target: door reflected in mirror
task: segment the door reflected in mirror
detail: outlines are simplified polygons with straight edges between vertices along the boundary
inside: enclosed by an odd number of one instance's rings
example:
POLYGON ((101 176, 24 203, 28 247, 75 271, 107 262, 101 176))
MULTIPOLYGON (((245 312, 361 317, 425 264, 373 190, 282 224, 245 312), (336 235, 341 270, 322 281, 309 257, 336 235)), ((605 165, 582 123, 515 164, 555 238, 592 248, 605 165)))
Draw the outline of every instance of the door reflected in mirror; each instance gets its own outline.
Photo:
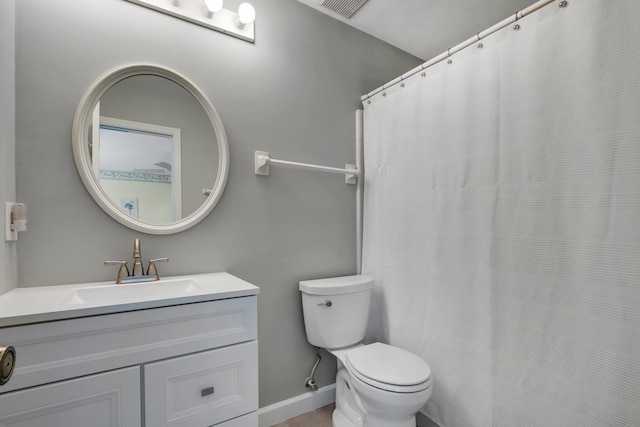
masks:
POLYGON ((181 130, 153 124, 122 120, 101 116, 96 110, 93 117, 99 117, 99 123, 94 123, 93 128, 99 130, 97 136, 92 138, 92 166, 102 188, 112 201, 127 215, 149 224, 167 224, 182 218, 181 158, 181 130))
POLYGON ((88 89, 80 103, 74 119, 73 148, 80 176, 91 195, 104 210, 116 220, 132 228, 153 234, 167 234, 177 232, 194 225, 210 212, 218 201, 226 183, 229 162, 226 135, 218 114, 205 96, 186 78, 170 70, 157 66, 141 64, 121 67, 105 74, 88 89))

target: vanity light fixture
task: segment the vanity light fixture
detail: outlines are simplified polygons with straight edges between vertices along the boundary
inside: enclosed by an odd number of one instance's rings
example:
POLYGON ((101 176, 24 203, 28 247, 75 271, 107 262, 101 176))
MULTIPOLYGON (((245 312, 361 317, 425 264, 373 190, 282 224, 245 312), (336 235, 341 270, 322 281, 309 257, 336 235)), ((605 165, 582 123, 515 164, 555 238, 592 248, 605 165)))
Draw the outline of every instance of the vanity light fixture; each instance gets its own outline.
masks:
POLYGON ((255 39, 254 23, 255 19, 255 10, 251 4, 242 2, 237 12, 223 8, 223 0, 126 0, 132 3, 199 25, 253 43, 255 39))
POLYGON ((18 232, 25 231, 27 230, 27 205, 22 203, 15 203, 5 202, 5 241, 16 241, 18 237, 18 232))

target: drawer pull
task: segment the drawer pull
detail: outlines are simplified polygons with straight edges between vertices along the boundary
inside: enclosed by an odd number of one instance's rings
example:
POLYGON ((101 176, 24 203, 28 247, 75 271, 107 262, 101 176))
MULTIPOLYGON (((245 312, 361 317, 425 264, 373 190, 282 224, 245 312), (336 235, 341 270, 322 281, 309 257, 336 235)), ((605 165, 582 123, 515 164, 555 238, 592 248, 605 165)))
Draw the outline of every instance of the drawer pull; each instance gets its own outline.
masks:
POLYGON ((201 390, 201 396, 204 397, 209 395, 214 394, 214 387, 209 387, 201 390))

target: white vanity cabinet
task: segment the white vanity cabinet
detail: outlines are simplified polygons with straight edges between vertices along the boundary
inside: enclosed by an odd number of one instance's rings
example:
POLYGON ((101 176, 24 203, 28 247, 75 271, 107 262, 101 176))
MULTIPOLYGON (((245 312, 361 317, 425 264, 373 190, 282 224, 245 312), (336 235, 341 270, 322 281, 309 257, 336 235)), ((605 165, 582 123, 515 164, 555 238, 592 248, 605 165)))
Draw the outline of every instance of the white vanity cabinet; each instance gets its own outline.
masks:
POLYGON ((95 315, 0 328, 0 343, 12 344, 16 351, 16 363, 13 377, 0 388, 0 427, 164 427, 257 427, 258 391, 257 308, 257 287, 246 296, 95 315))

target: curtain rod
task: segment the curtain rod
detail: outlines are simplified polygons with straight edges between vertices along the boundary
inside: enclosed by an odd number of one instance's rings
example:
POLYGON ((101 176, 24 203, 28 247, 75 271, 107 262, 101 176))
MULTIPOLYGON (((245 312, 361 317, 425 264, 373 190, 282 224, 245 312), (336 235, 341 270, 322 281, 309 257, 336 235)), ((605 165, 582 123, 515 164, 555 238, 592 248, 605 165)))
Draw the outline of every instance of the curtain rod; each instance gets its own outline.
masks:
MULTIPOLYGON (((365 101, 377 94, 409 78, 425 69, 430 67, 448 58, 455 53, 471 45, 504 28, 522 18, 556 1, 557 0, 539 0, 539 1, 507 18, 495 25, 479 33, 472 37, 413 69, 389 82, 369 93, 362 96, 360 100, 365 101)), ((559 2, 559 7, 566 7, 568 2, 563 0, 559 2)))

